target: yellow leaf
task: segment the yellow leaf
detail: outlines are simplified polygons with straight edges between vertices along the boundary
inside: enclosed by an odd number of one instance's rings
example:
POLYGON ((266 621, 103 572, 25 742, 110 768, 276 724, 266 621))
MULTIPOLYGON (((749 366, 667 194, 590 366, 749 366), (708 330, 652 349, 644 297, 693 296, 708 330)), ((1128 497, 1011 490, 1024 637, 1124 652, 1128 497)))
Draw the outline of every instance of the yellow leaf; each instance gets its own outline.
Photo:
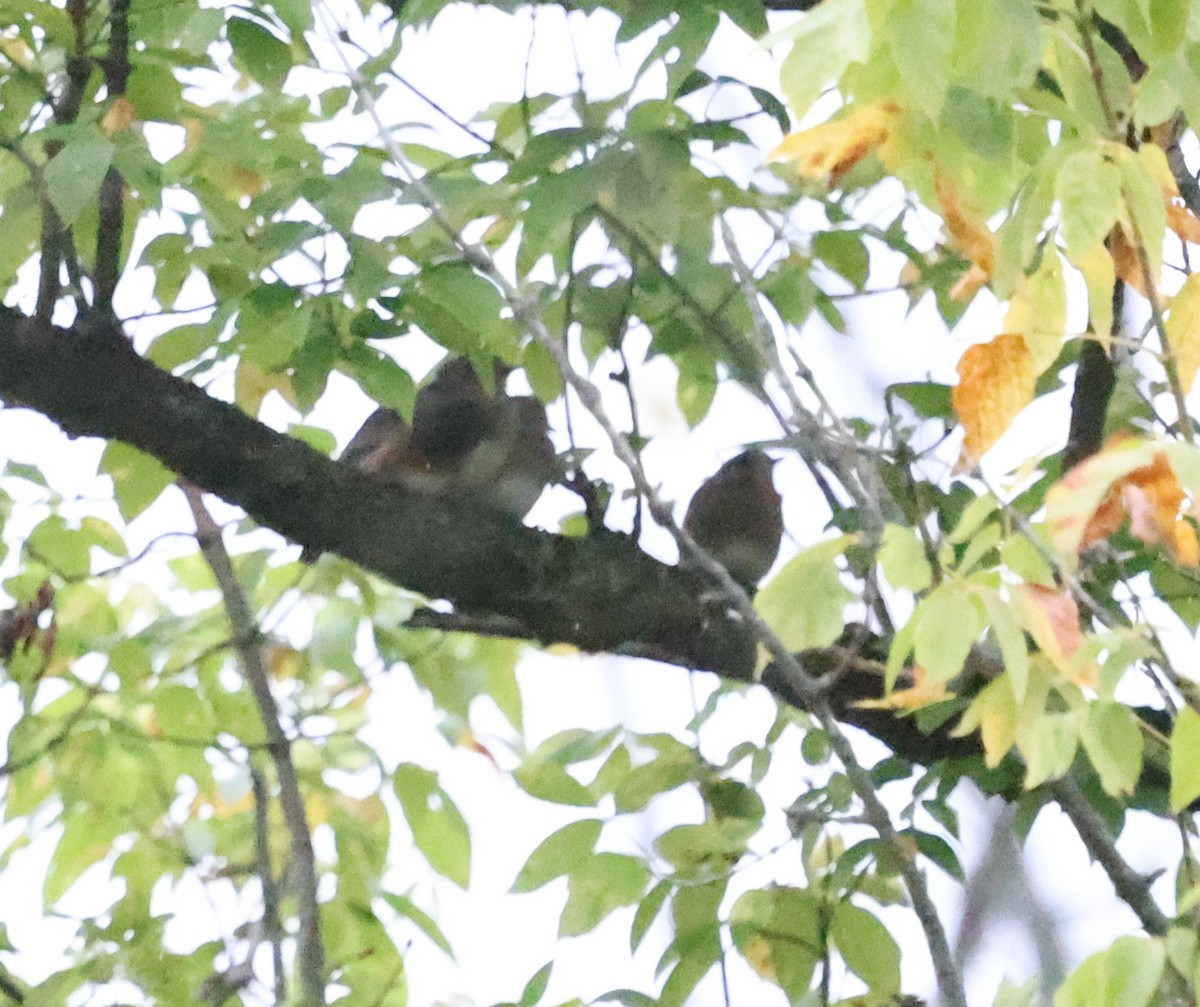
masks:
POLYGON ((1102 244, 1097 244, 1089 248, 1067 253, 1067 257, 1083 277, 1087 288, 1089 312, 1089 327, 1107 351, 1111 337, 1113 321, 1112 298, 1116 277, 1115 264, 1109 250, 1102 244))
POLYGON ((894 102, 876 102, 852 112, 841 119, 788 135, 769 156, 768 160, 794 162, 797 175, 811 181, 821 181, 834 185, 860 160, 887 140, 900 109, 894 102))
POLYGON ((1177 184, 1164 151, 1158 144, 1151 142, 1145 142, 1139 147, 1135 156, 1140 160, 1168 199, 1179 195, 1177 184))
POLYGON ((1170 311, 1165 326, 1169 352, 1174 356, 1177 373, 1185 395, 1191 391, 1197 372, 1200 368, 1200 274, 1191 274, 1171 300, 1170 311))
POLYGON ((854 705, 862 708, 915 710, 951 698, 945 681, 929 682, 924 668, 915 665, 912 671, 913 684, 905 688, 895 690, 883 698, 858 700, 854 705))
POLYGON ((279 372, 268 373, 257 363, 243 359, 238 364, 235 376, 235 402, 248 415, 257 416, 267 392, 276 391, 292 406, 296 407, 296 399, 290 376, 279 372))
POLYGON ((755 972, 761 977, 768 980, 775 980, 775 968, 773 960, 773 950, 770 942, 761 934, 755 934, 747 942, 745 947, 741 949, 743 956, 755 972))
POLYGON ((129 129, 135 119, 135 112, 132 104, 125 96, 121 95, 114 100, 102 119, 102 127, 105 133, 110 137, 129 129))
POLYGON ((967 349, 957 365, 959 380, 952 393, 952 402, 966 433, 964 444, 964 459, 960 459, 960 466, 979 459, 1002 435, 1025 406, 1032 400, 1035 387, 1036 374, 1030 354, 1023 337, 1005 333, 984 344, 977 344, 967 349))
POLYGON ((25 70, 32 70, 34 65, 33 52, 23 39, 12 37, 2 37, 0 41, 0 53, 9 59, 14 64, 25 70))
POLYGON ((985 764, 990 768, 996 768, 1015 743, 1018 720, 1018 710, 1010 683, 1002 677, 986 685, 973 700, 952 733, 956 737, 963 737, 978 729, 984 746, 985 764))
POLYGON ((1035 373, 1040 374, 1058 357, 1065 336, 1066 316, 1066 291, 1061 259, 1056 248, 1046 247, 1039 266, 1032 275, 1022 275, 1018 277, 1003 326, 1006 333, 1014 333, 1022 336, 1029 351, 1035 373))

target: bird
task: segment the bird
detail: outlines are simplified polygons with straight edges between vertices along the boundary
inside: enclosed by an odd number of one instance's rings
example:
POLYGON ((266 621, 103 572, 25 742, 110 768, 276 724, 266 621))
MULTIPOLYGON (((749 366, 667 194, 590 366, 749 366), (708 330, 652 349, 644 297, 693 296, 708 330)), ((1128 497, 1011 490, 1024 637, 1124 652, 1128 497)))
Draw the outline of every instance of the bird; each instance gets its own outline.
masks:
POLYGON ((748 594, 753 594, 757 584, 772 566, 780 548, 783 529, 781 497, 773 485, 772 472, 775 461, 759 449, 748 449, 722 465, 717 472, 702 484, 691 500, 682 527, 694 541, 720 563, 748 594))
MULTIPOLYGON (((493 389, 486 390, 470 358, 454 356, 446 361, 416 396, 411 426, 396 411, 381 406, 372 413, 344 449, 340 461, 412 491, 438 498, 462 499, 522 521, 548 484, 559 478, 558 460, 550 437, 544 406, 534 397, 508 395, 503 385, 511 368, 499 361, 493 362, 493 389)), ((301 558, 310 562, 318 553, 307 549, 301 558)))

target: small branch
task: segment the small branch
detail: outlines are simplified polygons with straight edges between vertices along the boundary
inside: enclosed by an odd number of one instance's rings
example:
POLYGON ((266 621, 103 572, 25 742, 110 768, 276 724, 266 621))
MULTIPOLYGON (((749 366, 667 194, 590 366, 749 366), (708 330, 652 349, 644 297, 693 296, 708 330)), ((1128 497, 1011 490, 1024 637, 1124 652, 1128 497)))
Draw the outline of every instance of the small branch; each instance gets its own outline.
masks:
MULTIPOLYGON (((1195 440, 1194 428, 1186 404, 1186 396, 1179 376, 1175 352, 1167 336, 1162 309, 1155 286, 1146 245, 1135 216, 1130 212, 1129 216, 1139 267, 1142 273, 1146 288, 1145 294, 1150 310, 1152 326, 1158 336, 1163 352, 1162 362, 1177 409, 1179 430, 1187 444, 1193 444, 1195 440)), ((1126 207, 1131 207, 1128 195, 1123 191, 1126 207)))
MULTIPOLYGON (((98 197, 98 217, 94 271, 94 310, 107 315, 112 315, 112 302, 120 271, 120 257, 124 224, 124 182, 119 170, 110 167, 103 180, 98 197)), ((130 0, 112 0, 109 21, 109 45, 107 55, 103 62, 109 104, 123 96, 131 69, 128 57, 128 17, 130 0)))
POLYGON ((1170 926, 1170 919, 1159 909, 1150 892, 1151 881, 1131 868, 1116 849, 1115 843, 1104 822, 1073 780, 1064 777, 1049 786, 1060 806, 1071 821, 1092 858, 1099 863, 1109 877, 1119 898, 1134 911, 1147 933, 1157 936, 1165 935, 1170 926))
POLYGON ((256 870, 262 887, 263 901, 262 923, 264 936, 271 945, 274 982, 275 1001, 277 1005, 285 1004, 287 997, 282 951, 284 933, 279 913, 279 890, 273 871, 270 854, 268 813, 269 809, 269 796, 263 776, 251 760, 250 768, 255 810, 255 836, 256 870))
POLYGON ((221 591, 234 634, 235 645, 263 724, 279 784, 279 801, 291 839, 291 869, 296 879, 299 922, 298 955, 300 983, 300 1002, 307 1007, 316 1007, 325 1003, 325 962, 320 927, 315 858, 304 802, 291 754, 289 741, 280 723, 280 713, 270 689, 269 677, 256 624, 243 588, 237 577, 221 536, 221 531, 204 504, 200 490, 186 483, 180 483, 197 526, 197 541, 221 591))
POLYGON ((1091 71, 1094 87, 1107 125, 1111 133, 1116 134, 1119 128, 1117 117, 1110 103, 1105 84, 1102 68, 1097 55, 1091 33, 1092 19, 1090 10, 1085 10, 1084 0, 1077 0, 1076 8, 1079 15, 1078 26, 1082 45, 1091 71))

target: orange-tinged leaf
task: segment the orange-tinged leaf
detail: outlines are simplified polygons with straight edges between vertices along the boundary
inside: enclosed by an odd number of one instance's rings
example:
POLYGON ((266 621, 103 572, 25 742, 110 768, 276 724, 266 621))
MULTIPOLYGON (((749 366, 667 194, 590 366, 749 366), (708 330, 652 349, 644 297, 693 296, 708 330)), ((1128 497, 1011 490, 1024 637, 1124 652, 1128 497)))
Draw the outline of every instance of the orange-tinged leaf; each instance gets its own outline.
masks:
POLYGON ((963 450, 967 461, 978 460, 1002 435, 1025 406, 1032 400, 1037 376, 1031 356, 1023 338, 1019 335, 1003 334, 984 344, 977 344, 967 349, 957 365, 959 380, 952 393, 952 402, 966 433, 963 450))
POLYGON ((841 119, 791 134, 769 155, 769 160, 794 162, 797 175, 811 181, 824 181, 833 186, 860 160, 887 140, 900 109, 894 102, 876 102, 858 109, 841 119))
POLYGON ((1072 660, 1084 641, 1078 607, 1069 589, 1049 589, 1035 584, 1022 584, 1015 588, 1014 593, 1025 627, 1040 649, 1059 671, 1079 685, 1095 687, 1098 680, 1098 669, 1092 661, 1081 668, 1072 660))
POLYGON ((1131 534, 1150 545, 1163 545, 1178 564, 1200 567, 1200 544, 1194 527, 1184 518, 1188 500, 1165 452, 1151 443, 1122 437, 1066 474, 1046 495, 1047 523, 1053 543, 1065 552, 1075 553, 1109 537, 1128 520, 1131 534))
POLYGON ((135 119, 134 105, 122 94, 114 100, 102 119, 102 127, 107 136, 113 136, 130 128, 135 119))
POLYGON ((1174 356, 1177 373, 1185 395, 1191 391, 1200 365, 1200 274, 1191 274, 1171 301, 1170 312, 1165 323, 1165 329, 1169 350, 1174 356))
POLYGON ((981 214, 963 202, 949 177, 938 168, 934 177, 935 194, 954 248, 962 253, 983 275, 985 280, 991 278, 995 260, 995 238, 981 214))
POLYGON ((1113 259, 1117 277, 1130 285, 1145 297, 1149 289, 1139 256, 1133 241, 1129 238, 1123 225, 1119 225, 1111 232, 1108 243, 1113 259))
POLYGON ((495 768, 500 769, 499 764, 493 754, 478 738, 474 731, 468 726, 464 725, 460 729, 455 740, 458 746, 480 754, 489 760, 495 768))
POLYGON ((1175 202, 1169 202, 1167 208, 1167 217, 1168 225, 1183 242, 1190 243, 1200 243, 1200 219, 1188 208, 1175 202))
POLYGON ((1195 530, 1182 516, 1187 501, 1176 475, 1165 454, 1160 452, 1156 455, 1152 464, 1130 473, 1122 488, 1122 499, 1130 520, 1130 531, 1136 537, 1149 544, 1162 544, 1177 562, 1191 567, 1200 564, 1200 549, 1195 530))
POLYGON ((961 303, 970 301, 974 296, 988 281, 991 277, 979 266, 974 264, 952 285, 949 296, 953 300, 961 303))

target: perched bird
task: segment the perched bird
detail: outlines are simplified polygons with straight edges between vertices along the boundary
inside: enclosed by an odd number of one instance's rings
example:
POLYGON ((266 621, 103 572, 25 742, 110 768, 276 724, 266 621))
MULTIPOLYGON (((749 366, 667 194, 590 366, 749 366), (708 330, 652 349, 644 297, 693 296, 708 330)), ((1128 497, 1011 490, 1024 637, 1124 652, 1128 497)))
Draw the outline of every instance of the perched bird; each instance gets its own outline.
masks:
MULTIPOLYGON (((411 427, 399 414, 382 406, 371 414, 343 451, 341 461, 411 490, 437 497, 470 500, 522 520, 548 485, 559 476, 557 457, 549 437, 545 409, 535 397, 509 396, 503 388, 509 369, 498 361, 494 364, 494 388, 486 390, 469 358, 461 357, 449 359, 417 394, 411 427)), ((307 549, 301 558, 311 562, 316 553, 307 549)))
POLYGON ((757 449, 749 449, 727 462, 711 477, 703 483, 690 502, 682 527, 702 548, 723 565, 737 583, 750 594, 773 564, 780 547, 783 529, 781 499, 773 484, 772 471, 775 461, 757 449))
POLYGON ((500 456, 499 463, 485 483, 472 491, 491 506, 522 520, 534 506, 547 485, 558 481, 562 475, 557 455, 550 437, 545 408, 537 398, 526 396, 503 397, 499 409, 500 415, 494 432, 500 456))
POLYGON ((340 461, 388 479, 401 479, 410 470, 422 467, 412 445, 411 427, 399 414, 385 407, 380 407, 370 415, 344 449, 340 461))

